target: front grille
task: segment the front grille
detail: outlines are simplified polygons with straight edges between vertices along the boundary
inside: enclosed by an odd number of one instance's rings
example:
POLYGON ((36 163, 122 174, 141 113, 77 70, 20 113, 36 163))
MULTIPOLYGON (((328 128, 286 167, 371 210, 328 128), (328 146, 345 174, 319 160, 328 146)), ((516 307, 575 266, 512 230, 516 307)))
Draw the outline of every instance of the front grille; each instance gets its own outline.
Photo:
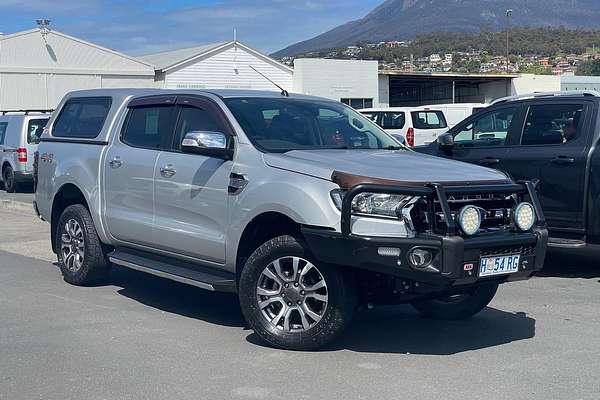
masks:
MULTIPOLYGON (((507 229, 511 224, 511 212, 516 203, 514 197, 510 195, 490 194, 482 195, 448 196, 448 204, 455 220, 461 209, 467 205, 472 205, 477 207, 481 210, 483 218, 480 232, 490 232, 507 229)), ((432 228, 437 232, 445 232, 446 228, 446 222, 439 201, 434 201, 435 217, 435 221, 432 228)))
POLYGON ((501 247, 487 248, 481 249, 481 257, 489 257, 507 255, 511 255, 520 254, 523 256, 530 256, 535 255, 535 246, 531 245, 521 245, 519 246, 509 246, 501 247))

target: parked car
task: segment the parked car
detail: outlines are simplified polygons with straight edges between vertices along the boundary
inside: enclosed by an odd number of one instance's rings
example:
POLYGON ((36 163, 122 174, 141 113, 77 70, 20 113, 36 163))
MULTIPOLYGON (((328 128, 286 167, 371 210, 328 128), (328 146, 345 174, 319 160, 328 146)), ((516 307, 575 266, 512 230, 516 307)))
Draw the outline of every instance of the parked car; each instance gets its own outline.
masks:
POLYGON ((21 184, 33 182, 33 157, 38 145, 39 139, 46 124, 50 116, 48 112, 28 111, 5 111, 0 113, 0 180, 4 185, 6 192, 16 192, 21 184))
POLYGON ((41 140, 35 206, 42 218, 51 223, 51 244, 66 282, 83 286, 103 277, 112 263, 210 290, 237 292, 245 319, 258 336, 273 346, 298 350, 319 348, 337 337, 347 326, 357 305, 409 303, 428 317, 460 320, 481 311, 492 299, 499 284, 530 277, 542 268, 547 238, 544 221, 532 183, 516 184, 499 171, 415 153, 394 141, 383 130, 346 105, 323 98, 267 92, 215 90, 211 91, 105 89, 69 93, 59 106, 41 140))
POLYGON ((447 131, 448 126, 443 112, 437 109, 420 107, 418 108, 373 108, 360 110, 361 113, 377 124, 390 134, 409 146, 414 146, 428 144, 434 142, 439 135, 447 131))
POLYGON ((557 93, 539 93, 501 99, 484 111, 466 120, 439 138, 437 142, 416 150, 420 152, 492 167, 505 171, 515 180, 539 180, 539 190, 542 207, 548 221, 551 245, 563 247, 580 247, 600 244, 600 176, 596 173, 600 165, 600 153, 597 148, 600 131, 599 107, 600 103, 600 94, 596 92, 561 92, 557 93))
POLYGON ((451 128, 464 120, 464 119, 485 109, 490 104, 482 103, 455 103, 451 104, 439 104, 422 106, 425 108, 434 108, 443 112, 449 129, 451 128))

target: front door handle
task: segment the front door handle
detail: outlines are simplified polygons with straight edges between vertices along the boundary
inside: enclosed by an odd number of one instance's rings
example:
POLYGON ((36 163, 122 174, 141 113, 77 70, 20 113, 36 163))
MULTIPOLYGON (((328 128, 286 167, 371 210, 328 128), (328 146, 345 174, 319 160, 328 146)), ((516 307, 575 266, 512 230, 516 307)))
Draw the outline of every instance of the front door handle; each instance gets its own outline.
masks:
POLYGON ((499 164, 500 162, 500 160, 496 158, 486 157, 486 158, 479 160, 479 164, 486 165, 492 165, 499 164))
POLYGON ((575 163, 575 159, 573 157, 563 156, 558 156, 554 158, 550 161, 554 164, 561 165, 566 165, 575 163))
POLYGON ((176 171, 171 164, 169 164, 160 168, 160 172, 163 177, 169 178, 175 175, 176 173, 176 171))
POLYGON ((109 162, 110 167, 114 169, 118 168, 122 166, 122 162, 119 156, 116 156, 114 159, 109 162))

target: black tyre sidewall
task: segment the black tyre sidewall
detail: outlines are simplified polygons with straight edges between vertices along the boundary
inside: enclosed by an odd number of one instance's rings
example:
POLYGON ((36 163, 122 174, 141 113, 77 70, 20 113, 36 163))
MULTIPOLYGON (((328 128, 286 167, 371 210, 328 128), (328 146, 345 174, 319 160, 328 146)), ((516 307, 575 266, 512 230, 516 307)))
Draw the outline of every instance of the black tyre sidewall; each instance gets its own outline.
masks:
POLYGON ((107 261, 90 214, 88 210, 82 205, 73 205, 66 208, 60 216, 56 232, 57 253, 59 265, 65 281, 74 285, 83 286, 96 283, 105 278, 109 268, 109 264, 107 261), (65 266, 60 247, 61 243, 61 237, 64 232, 64 226, 71 218, 78 222, 84 233, 84 246, 85 252, 83 265, 78 271, 72 272, 65 266))
POLYGON ((412 302, 413 307, 427 317, 435 319, 446 320, 458 320, 468 318, 480 312, 489 304, 496 294, 498 287, 498 283, 484 283, 479 285, 474 289, 473 293, 455 302, 444 302, 434 299, 425 299, 412 302))
POLYGON ((5 189, 7 193, 14 193, 16 189, 15 177, 14 176, 14 171, 11 166, 7 166, 4 170, 2 176, 5 189), (8 180, 7 179, 8 174, 9 176, 10 174, 12 179, 8 180), (8 181, 12 182, 9 186, 8 181))
POLYGON ((291 236, 280 236, 269 241, 258 248, 247 261, 241 274, 239 284, 239 294, 242 311, 247 322, 257 335, 272 346, 292 350, 315 350, 329 343, 339 336, 348 325, 353 315, 356 302, 356 293, 354 285, 349 274, 343 274, 335 267, 316 262, 307 249, 302 240, 291 236), (315 326, 304 332, 290 333, 285 332, 273 326, 263 315, 258 306, 256 290, 258 280, 263 270, 268 264, 277 259, 285 256, 296 256, 304 258, 314 264, 318 268, 326 282, 328 290, 328 305, 324 316, 315 326))

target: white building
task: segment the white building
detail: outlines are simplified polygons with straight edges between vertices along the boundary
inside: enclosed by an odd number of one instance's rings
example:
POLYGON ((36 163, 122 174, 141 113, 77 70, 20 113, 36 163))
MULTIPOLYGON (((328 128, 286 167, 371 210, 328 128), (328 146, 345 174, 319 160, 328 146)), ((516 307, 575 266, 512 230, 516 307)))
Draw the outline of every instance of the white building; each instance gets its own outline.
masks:
POLYGON ((79 89, 121 87, 152 87, 154 83, 154 68, 148 63, 103 47, 51 30, 33 29, 0 37, 0 110, 35 109, 54 109, 66 92, 79 89))
POLYGON ((257 72, 258 71, 285 89, 291 91, 293 84, 293 70, 289 67, 237 41, 219 43, 152 54, 139 57, 141 61, 155 65, 157 86, 167 88, 183 88, 194 89, 219 88, 269 90, 278 90, 275 86, 257 72))
POLYGON ((378 61, 365 61, 303 58, 294 60, 293 91, 298 93, 319 96, 343 102, 357 108, 379 107, 379 88, 378 61))

